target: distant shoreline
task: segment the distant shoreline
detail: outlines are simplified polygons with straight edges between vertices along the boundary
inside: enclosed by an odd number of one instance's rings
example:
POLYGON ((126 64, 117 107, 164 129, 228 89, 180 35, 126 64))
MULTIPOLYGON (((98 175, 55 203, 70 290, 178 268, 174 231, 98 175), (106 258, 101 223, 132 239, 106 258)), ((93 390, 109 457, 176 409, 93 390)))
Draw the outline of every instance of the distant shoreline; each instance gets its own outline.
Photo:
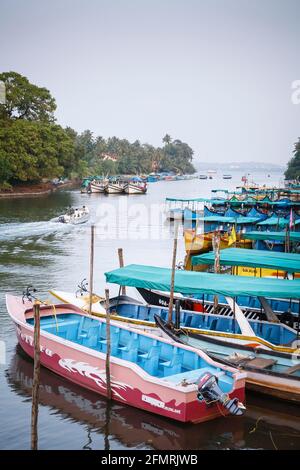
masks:
POLYGON ((3 192, 0 191, 0 199, 19 198, 25 198, 46 196, 50 194, 59 190, 79 186, 79 180, 73 180, 57 185, 50 183, 41 183, 29 185, 19 185, 11 191, 3 192))

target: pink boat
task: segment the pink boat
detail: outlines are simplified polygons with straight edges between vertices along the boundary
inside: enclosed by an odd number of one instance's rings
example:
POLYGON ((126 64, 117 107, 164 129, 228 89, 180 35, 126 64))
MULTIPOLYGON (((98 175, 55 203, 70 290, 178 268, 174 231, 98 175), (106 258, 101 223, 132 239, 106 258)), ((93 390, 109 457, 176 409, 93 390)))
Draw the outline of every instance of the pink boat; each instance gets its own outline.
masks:
MULTIPOLYGON (((229 414, 242 415, 244 409, 243 404, 245 389, 245 374, 234 369, 213 361, 203 352, 145 332, 121 325, 117 322, 111 322, 111 372, 112 398, 122 403, 126 404, 183 422, 199 423, 229 414)), ((106 387, 105 361, 107 344, 105 319, 89 316, 73 305, 67 304, 56 304, 55 309, 51 306, 40 306, 41 328, 41 365, 83 387, 105 396, 107 392, 106 387)), ((15 325, 19 344, 28 355, 33 357, 33 336, 34 330, 33 303, 20 297, 6 295, 6 302, 8 311, 15 325)))

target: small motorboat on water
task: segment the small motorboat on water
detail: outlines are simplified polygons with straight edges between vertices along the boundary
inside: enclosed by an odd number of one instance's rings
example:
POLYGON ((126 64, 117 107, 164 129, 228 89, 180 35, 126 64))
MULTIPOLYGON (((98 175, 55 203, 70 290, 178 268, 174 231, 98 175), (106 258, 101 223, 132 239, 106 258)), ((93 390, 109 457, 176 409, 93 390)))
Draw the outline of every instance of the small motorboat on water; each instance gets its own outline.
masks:
POLYGON ((84 206, 81 208, 74 208, 70 207, 67 212, 63 215, 59 216, 58 221, 61 223, 73 224, 75 225, 84 223, 88 221, 90 216, 89 210, 88 207, 84 206))
POLYGON ((232 175, 228 174, 223 174, 223 179, 230 180, 228 179, 232 179, 232 175))
MULTIPOLYGON (((242 404, 245 394, 245 373, 226 365, 219 364, 202 352, 150 333, 143 332, 112 321, 110 327, 111 344, 110 371, 112 398, 116 401, 182 422, 200 423, 230 414, 239 416, 244 413, 245 408, 242 404)), ((107 396, 106 354, 107 350, 107 327, 105 319, 92 317, 71 304, 57 304, 54 309, 52 305, 40 305, 40 343, 41 347, 40 360, 43 366, 78 385, 101 395, 107 396)), ((30 357, 34 357, 34 305, 31 296, 21 297, 6 295, 6 303, 8 312, 15 326, 19 345, 30 357)))

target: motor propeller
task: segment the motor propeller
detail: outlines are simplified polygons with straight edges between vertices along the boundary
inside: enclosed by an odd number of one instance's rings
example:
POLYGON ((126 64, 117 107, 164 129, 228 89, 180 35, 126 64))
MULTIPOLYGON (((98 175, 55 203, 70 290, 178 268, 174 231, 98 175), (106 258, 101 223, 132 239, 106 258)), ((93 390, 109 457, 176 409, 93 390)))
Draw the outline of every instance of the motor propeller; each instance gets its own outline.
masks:
POLYGON ((221 390, 218 384, 216 377, 210 373, 206 371, 200 378, 198 384, 198 390, 197 397, 200 402, 204 400, 207 405, 210 405, 216 402, 218 402, 227 409, 229 413, 233 415, 240 416, 244 414, 245 408, 243 404, 239 402, 237 398, 230 399, 228 395, 221 390))

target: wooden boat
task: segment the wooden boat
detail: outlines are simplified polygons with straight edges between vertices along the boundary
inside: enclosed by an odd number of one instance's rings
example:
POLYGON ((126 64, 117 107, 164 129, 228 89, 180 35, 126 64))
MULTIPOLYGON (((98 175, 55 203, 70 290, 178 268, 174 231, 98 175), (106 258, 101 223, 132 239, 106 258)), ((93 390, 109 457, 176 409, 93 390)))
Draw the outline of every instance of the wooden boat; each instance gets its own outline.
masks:
POLYGON ((124 188, 124 192, 127 194, 145 194, 147 191, 147 184, 142 182, 136 182, 133 181, 125 183, 124 188))
POLYGON ((69 209, 66 213, 66 214, 59 216, 58 221, 61 223, 73 224, 74 225, 82 224, 88 221, 90 217, 89 209, 85 206, 82 206, 84 207, 78 209, 76 208, 69 208, 69 209))
POLYGON ((117 182, 110 182, 106 185, 105 189, 105 193, 110 194, 119 194, 124 192, 124 184, 119 181, 115 181, 117 182))
POLYGON ((88 188, 88 192, 95 193, 104 193, 105 191, 105 189, 108 183, 108 180, 93 180, 95 181, 91 181, 88 188))
MULTIPOLYGON (((180 320, 182 327, 185 331, 206 335, 220 337, 229 341, 233 340, 238 344, 256 344, 268 349, 272 349, 280 351, 294 352, 298 346, 293 347, 293 342, 297 340, 297 332, 292 328, 284 324, 250 319, 246 319, 239 308, 231 299, 227 299, 231 311, 235 310, 235 317, 198 311, 182 310, 180 320)), ((166 319, 168 314, 168 308, 149 305, 145 305, 132 299, 128 300, 117 297, 111 300, 110 305, 111 318, 119 322, 124 323, 151 328, 155 327, 154 315, 160 316, 162 319, 166 319)), ((80 299, 74 294, 74 302, 71 294, 53 290, 49 292, 61 301, 69 301, 76 304, 80 309, 80 299)), ((103 305, 99 306, 99 302, 92 305, 92 314, 104 318, 107 314, 102 311, 103 305)))
MULTIPOLYGON (((236 301, 246 318, 257 320, 271 320, 266 313, 263 305, 267 303, 280 322, 287 324, 294 329, 297 328, 299 309, 299 301, 297 300, 263 297, 259 297, 255 298, 251 296, 237 296, 236 301)), ((174 299, 179 300, 181 308, 185 310, 199 311, 213 313, 215 309, 214 300, 214 296, 210 294, 206 294, 195 297, 175 293, 174 299)), ((153 305, 168 307, 170 299, 170 293, 162 291, 142 288, 136 288, 146 303, 153 305)), ((223 296, 218 295, 218 306, 216 311, 221 315, 232 316, 232 313, 227 305, 223 296)))
POLYGON ((293 354, 282 353, 274 351, 267 351, 256 345, 251 346, 239 345, 233 342, 227 342, 223 341, 219 338, 213 338, 186 332, 170 326, 160 317, 156 315, 155 319, 159 328, 169 337, 173 340, 181 344, 189 345, 195 349, 205 351, 210 357, 223 363, 240 369, 247 373, 246 382, 246 387, 252 390, 271 396, 296 403, 300 403, 300 359, 293 354))
MULTIPOLYGON (((245 374, 231 367, 218 364, 201 351, 196 352, 189 347, 175 344, 171 341, 148 333, 142 333, 128 327, 111 322, 111 349, 110 363, 112 398, 117 401, 179 421, 198 423, 229 414, 242 415, 244 407, 240 402, 244 400, 245 374)), ((105 396, 107 392, 105 367, 107 344, 105 319, 91 317, 72 305, 61 304, 55 306, 55 310, 50 306, 40 306, 41 342, 41 364, 61 376, 83 387, 105 396)), ((6 303, 9 314, 15 325, 18 341, 21 347, 32 358, 34 354, 33 344, 34 324, 32 302, 16 296, 6 295, 6 303)))
MULTIPOLYGON (((284 253, 268 251, 264 252, 260 250, 251 249, 229 248, 225 248, 220 253, 219 264, 226 269, 230 269, 231 274, 236 275, 260 277, 273 277, 287 279, 293 279, 300 278, 300 254, 292 253, 284 253)), ((192 267, 213 266, 215 261, 215 253, 212 251, 208 253, 192 256, 192 267)))

